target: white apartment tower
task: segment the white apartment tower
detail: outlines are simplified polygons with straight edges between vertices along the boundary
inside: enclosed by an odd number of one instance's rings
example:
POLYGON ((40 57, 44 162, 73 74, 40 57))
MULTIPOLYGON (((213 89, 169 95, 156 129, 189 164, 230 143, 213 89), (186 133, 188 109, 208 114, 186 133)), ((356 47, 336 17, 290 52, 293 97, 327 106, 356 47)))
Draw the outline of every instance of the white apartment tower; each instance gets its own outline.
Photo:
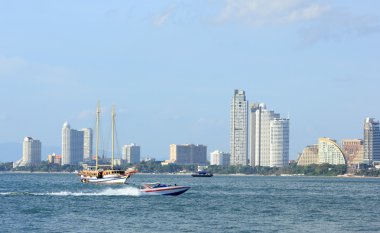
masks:
POLYGON ((246 100, 245 91, 241 90, 235 90, 231 105, 231 123, 230 142, 231 158, 230 165, 247 165, 248 161, 248 118, 247 120, 248 112, 248 101, 246 100))
POLYGON ((135 144, 130 144, 128 145, 124 145, 122 149, 122 158, 124 161, 125 159, 127 163, 130 163, 135 164, 140 162, 140 146, 139 146, 135 144))
POLYGON ((270 167, 281 167, 288 166, 289 162, 289 119, 277 118, 270 121, 270 167))
POLYGON ((230 163, 230 154, 228 153, 222 152, 218 150, 216 150, 210 154, 210 165, 228 166, 230 163))
POLYGON ((23 143, 23 154, 22 161, 20 165, 20 166, 24 166, 37 165, 41 163, 41 143, 39 140, 35 140, 31 137, 25 137, 23 143))
POLYGON ((93 151, 92 153, 93 143, 93 132, 91 128, 84 128, 80 131, 83 131, 84 137, 83 154, 83 159, 86 160, 92 159, 93 151))
POLYGON ((364 125, 364 155, 363 162, 369 164, 373 163, 375 161, 380 161, 380 130, 379 121, 375 121, 375 120, 376 119, 367 117, 365 120, 364 125))
POLYGON ((275 119, 280 118, 280 114, 278 114, 271 110, 267 110, 265 104, 261 103, 262 104, 253 104, 250 108, 250 112, 251 116, 250 121, 251 125, 250 130, 250 166, 271 166, 271 161, 270 157, 271 153, 271 121, 275 119))
POLYGON ((84 132, 73 129, 71 129, 69 123, 65 122, 62 129, 62 162, 61 160, 62 165, 77 165, 81 162, 83 161, 83 155, 84 155, 83 151, 84 145, 84 132))

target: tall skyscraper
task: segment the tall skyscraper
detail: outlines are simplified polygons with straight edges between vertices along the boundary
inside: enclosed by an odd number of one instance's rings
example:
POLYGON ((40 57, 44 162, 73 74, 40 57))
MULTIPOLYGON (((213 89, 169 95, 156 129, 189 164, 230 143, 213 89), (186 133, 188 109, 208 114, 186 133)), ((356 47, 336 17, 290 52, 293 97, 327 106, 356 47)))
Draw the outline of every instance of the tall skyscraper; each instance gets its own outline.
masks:
POLYGON ((289 119, 277 118, 270 121, 270 167, 281 167, 288 166, 289 162, 289 119))
POLYGON ((242 90, 235 90, 231 105, 231 127, 230 138, 231 162, 230 160, 231 165, 247 165, 248 161, 248 118, 247 120, 248 112, 248 102, 246 99, 245 92, 242 90))
MULTIPOLYGON (((266 109, 266 104, 260 103, 262 104, 255 104, 251 105, 250 110, 250 124, 251 122, 250 131, 250 166, 271 166, 271 161, 270 157, 271 153, 271 121, 275 119, 280 118, 280 114, 278 114, 273 111, 266 109)), ((278 127, 283 125, 286 121, 278 121, 274 126, 278 127)), ((272 141, 277 143, 276 146, 279 147, 282 146, 278 144, 279 141, 272 141)), ((279 131, 274 131, 272 131, 279 134, 279 131)), ((286 124, 289 125, 289 119, 286 124)), ((290 143, 285 140, 284 142, 290 143)), ((289 131, 289 127, 287 130, 289 131)), ((284 135, 288 137, 288 135, 284 135)))
POLYGON ((170 159, 165 162, 169 163, 184 164, 191 164, 206 165, 207 163, 207 146, 203 145, 186 144, 182 145, 172 144, 170 146, 170 159))
POLYGON ((84 153, 83 154, 84 142, 84 132, 73 129, 71 129, 69 123, 65 122, 62 129, 62 165, 77 165, 81 162, 83 161, 83 157, 84 153))
POLYGON ((84 152, 83 157, 84 160, 92 159, 93 153, 92 151, 93 147, 93 132, 91 128, 84 128, 80 131, 83 131, 84 137, 84 144, 83 148, 84 152))
POLYGON ((135 164, 140 162, 140 146, 139 146, 135 144, 131 144, 127 145, 124 145, 122 149, 122 159, 129 163, 135 164))
POLYGON ((23 143, 23 156, 22 161, 20 164, 20 166, 24 166, 37 165, 41 163, 41 143, 39 140, 35 140, 31 137, 25 137, 23 143))
POLYGON ((370 164, 376 161, 380 161, 380 132, 379 121, 375 121, 375 120, 376 119, 367 117, 365 120, 364 125, 364 155, 363 162, 369 164, 370 164))

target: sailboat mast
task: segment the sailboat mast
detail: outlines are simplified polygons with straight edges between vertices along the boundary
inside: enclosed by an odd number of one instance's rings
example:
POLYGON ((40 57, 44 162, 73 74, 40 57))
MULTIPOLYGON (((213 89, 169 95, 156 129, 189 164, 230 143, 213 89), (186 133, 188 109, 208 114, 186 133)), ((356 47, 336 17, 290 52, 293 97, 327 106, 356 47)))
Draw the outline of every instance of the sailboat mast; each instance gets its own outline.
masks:
POLYGON ((115 126, 115 118, 116 114, 115 111, 115 107, 113 104, 112 111, 112 152, 111 165, 112 171, 114 168, 114 142, 115 126))
POLYGON ((98 170, 98 155, 99 139, 99 126, 100 110, 100 103, 98 102, 97 110, 96 125, 96 170, 98 170))

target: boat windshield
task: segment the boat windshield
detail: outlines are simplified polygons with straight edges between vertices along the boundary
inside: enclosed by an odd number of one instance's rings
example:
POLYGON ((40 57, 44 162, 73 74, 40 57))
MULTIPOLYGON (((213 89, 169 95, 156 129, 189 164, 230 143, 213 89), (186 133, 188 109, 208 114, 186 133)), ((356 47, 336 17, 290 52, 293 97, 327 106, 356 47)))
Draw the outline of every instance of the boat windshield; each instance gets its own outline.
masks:
POLYGON ((149 183, 142 185, 147 188, 157 188, 168 187, 169 185, 158 183, 149 183))

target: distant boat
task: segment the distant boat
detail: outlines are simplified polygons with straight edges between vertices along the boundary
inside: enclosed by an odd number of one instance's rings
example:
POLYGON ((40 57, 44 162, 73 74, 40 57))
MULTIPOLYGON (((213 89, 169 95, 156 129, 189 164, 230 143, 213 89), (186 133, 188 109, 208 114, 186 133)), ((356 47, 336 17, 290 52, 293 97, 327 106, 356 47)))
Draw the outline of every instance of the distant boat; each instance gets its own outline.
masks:
POLYGON ((194 173, 190 176, 195 177, 211 177, 214 175, 210 172, 206 171, 198 171, 194 173))
POLYGON ((147 183, 140 187, 140 192, 144 195, 167 195, 176 196, 181 194, 187 191, 187 190, 191 188, 187 186, 182 186, 172 185, 162 184, 158 182, 154 183, 147 183))
POLYGON ((128 178, 137 172, 134 168, 130 168, 126 170, 122 170, 114 169, 114 147, 115 115, 115 111, 113 106, 112 113, 112 156, 110 165, 98 165, 98 158, 99 130, 99 122, 100 108, 99 103, 97 107, 97 111, 96 138, 96 166, 89 166, 88 169, 78 172, 81 178, 81 182, 86 183, 109 184, 125 184, 128 178))

